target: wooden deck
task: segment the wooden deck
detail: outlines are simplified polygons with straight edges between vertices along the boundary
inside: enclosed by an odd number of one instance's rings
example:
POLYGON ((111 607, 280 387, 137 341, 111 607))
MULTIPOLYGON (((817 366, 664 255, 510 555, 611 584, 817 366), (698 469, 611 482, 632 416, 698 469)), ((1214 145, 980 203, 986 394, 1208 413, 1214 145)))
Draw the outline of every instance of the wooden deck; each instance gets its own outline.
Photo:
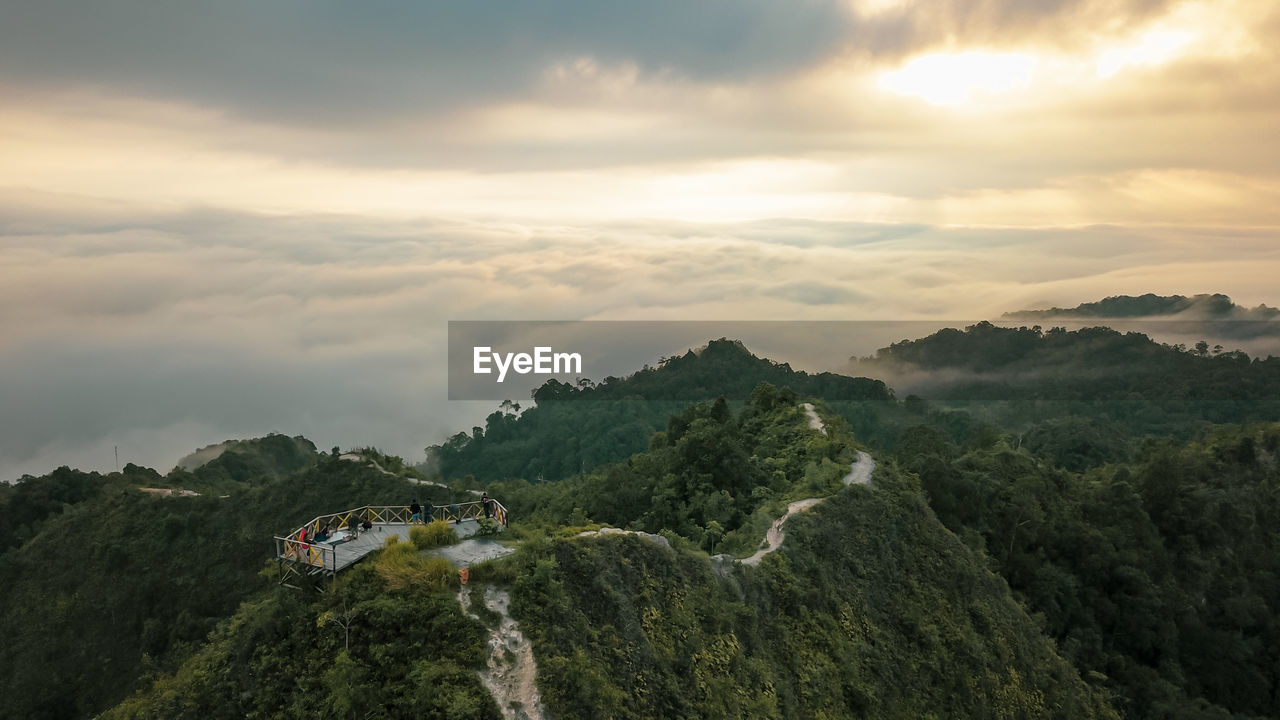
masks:
MULTIPOLYGON (((275 559, 280 569, 280 584, 291 584, 291 580, 300 580, 318 575, 331 578, 386 544, 390 537, 400 542, 410 542, 411 514, 408 505, 366 505, 315 518, 286 536, 275 536, 275 559), (324 528, 339 528, 338 536, 348 537, 348 528, 356 528, 365 521, 371 522, 372 528, 345 542, 337 543, 302 541, 303 537, 312 538, 324 528)), ((432 507, 427 520, 445 520, 461 538, 471 537, 479 530, 481 518, 492 518, 499 530, 507 527, 507 508, 491 497, 487 506, 478 501, 455 502, 432 507)))
POLYGON ((401 542, 409 542, 409 526, 401 524, 388 524, 386 525, 376 525, 370 530, 361 534, 357 539, 332 545, 333 555, 326 557, 326 569, 336 572, 345 569, 369 554, 385 546, 389 538, 395 537, 401 542))
MULTIPOLYGON (((396 537, 399 542, 409 542, 409 524, 390 523, 386 524, 375 524, 374 528, 361 534, 358 539, 333 545, 332 568, 327 561, 325 569, 335 572, 343 570, 376 550, 384 547, 389 537, 396 537)), ((465 538, 475 534, 479 527, 477 520, 465 520, 460 523, 453 524, 452 527, 460 538, 465 538)))
MULTIPOLYGON (((282 584, 291 576, 333 575, 349 567, 373 552, 384 547, 390 538, 394 537, 400 542, 410 542, 410 524, 396 517, 390 522, 375 522, 370 530, 361 532, 357 538, 338 543, 316 542, 302 544, 296 540, 297 530, 289 537, 276 537, 276 558, 282 569, 282 584)), ((467 538, 475 534, 479 529, 478 519, 473 517, 450 522, 450 526, 460 538, 467 538)), ((344 529, 338 535, 347 535, 344 529)), ((402 517, 407 517, 407 510, 402 517)), ((389 513, 394 516, 400 513, 389 513)))

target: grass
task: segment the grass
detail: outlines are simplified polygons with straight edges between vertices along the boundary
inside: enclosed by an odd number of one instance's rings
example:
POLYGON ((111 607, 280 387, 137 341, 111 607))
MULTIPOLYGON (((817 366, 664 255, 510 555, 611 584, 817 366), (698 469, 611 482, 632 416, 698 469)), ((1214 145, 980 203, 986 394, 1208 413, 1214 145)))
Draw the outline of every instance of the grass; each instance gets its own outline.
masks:
POLYGON ((411 544, 419 550, 425 550, 453 544, 459 542, 459 537, 446 521, 436 520, 424 525, 411 527, 409 532, 411 544))

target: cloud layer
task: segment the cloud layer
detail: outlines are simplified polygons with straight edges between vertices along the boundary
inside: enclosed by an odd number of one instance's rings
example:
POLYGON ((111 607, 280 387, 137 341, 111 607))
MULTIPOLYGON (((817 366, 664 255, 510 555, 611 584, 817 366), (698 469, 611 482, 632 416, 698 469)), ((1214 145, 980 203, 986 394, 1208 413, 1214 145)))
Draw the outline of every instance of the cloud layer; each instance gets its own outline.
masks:
POLYGON ((1275 47, 1280 11, 1271 0, 842 0, 621 3, 218 3, 199 8, 125 0, 87 5, 51 0, 11 3, 0 26, 0 357, 0 479, 65 463, 107 468, 113 444, 130 460, 166 466, 194 446, 266 431, 309 434, 319 445, 373 443, 407 455, 484 415, 485 407, 444 402, 443 345, 447 319, 892 319, 992 317, 1017 308, 1075 304, 1113 294, 1225 292, 1244 304, 1272 303, 1280 220, 1280 64, 1275 47))
MULTIPOLYGON (((997 316, 1004 309, 1053 304, 1140 287, 1155 292, 1220 289, 1249 305, 1268 299, 1279 237, 1222 231, 1210 247, 1199 232, 1088 228, 1073 230, 975 230, 784 220, 723 224, 652 221, 576 227, 388 220, 325 216, 272 217, 199 211, 147 216, 125 224, 109 212, 64 201, 64 213, 11 216, 6 241, 0 289, 0 428, 0 472, 12 477, 66 463, 109 469, 115 444, 125 460, 168 467, 187 450, 222 439, 273 431, 305 434, 323 447, 369 442, 414 458, 426 444, 472 424, 491 409, 488 404, 446 403, 446 321, 453 319, 828 320, 968 319, 997 316)), ((832 363, 894 339, 848 337, 832 346, 832 363)), ((789 361, 787 343, 752 348, 789 361)), ((620 372, 656 361, 657 355, 632 358, 620 372)))

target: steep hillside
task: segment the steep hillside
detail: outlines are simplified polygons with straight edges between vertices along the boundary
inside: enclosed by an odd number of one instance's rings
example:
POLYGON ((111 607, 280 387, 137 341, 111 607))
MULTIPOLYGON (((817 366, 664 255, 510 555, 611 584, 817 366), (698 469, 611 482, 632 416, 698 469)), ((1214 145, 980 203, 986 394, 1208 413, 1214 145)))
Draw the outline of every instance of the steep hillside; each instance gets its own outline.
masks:
POLYGON ((469 474, 482 481, 522 478, 533 482, 557 480, 612 462, 617 462, 645 449, 652 433, 665 427, 668 419, 691 403, 725 397, 734 405, 742 403, 760 382, 787 387, 802 396, 818 396, 830 401, 887 403, 892 395, 882 381, 825 373, 813 375, 755 356, 737 341, 715 340, 700 351, 666 359, 657 367, 647 367, 625 378, 607 377, 598 384, 578 387, 552 380, 534 392, 535 406, 518 413, 509 408, 491 413, 484 426, 427 449, 443 478, 457 478, 469 474))
POLYGON ((280 588, 266 592, 247 603, 174 675, 161 677, 148 691, 127 700, 103 715, 104 720, 202 720, 239 717, 286 718, 317 717, 346 718, 458 718, 462 720, 498 720, 501 716, 476 673, 482 662, 486 633, 482 624, 464 614, 456 598, 457 576, 450 570, 431 579, 420 578, 408 587, 393 589, 380 572, 380 562, 365 562, 346 573, 323 595, 280 588))
POLYGON ((520 480, 489 485, 524 522, 550 528, 593 521, 655 533, 666 531, 680 536, 710 552, 751 555, 774 518, 781 515, 789 501, 812 496, 826 496, 838 489, 854 458, 854 444, 845 426, 834 417, 830 435, 813 430, 793 391, 760 384, 737 414, 723 398, 691 406, 669 419, 666 430, 653 434, 648 451, 557 483, 530 484, 520 480))
POLYGON ((1094 678, 1113 692, 1117 706, 1130 718, 1280 716, 1280 559, 1280 473, 1275 460, 1280 449, 1280 425, 1220 428, 1204 441, 1189 444, 1147 443, 1135 463, 1103 467, 1082 476, 1058 470, 1001 442, 990 448, 963 452, 924 429, 898 451, 904 467, 918 473, 932 505, 944 523, 974 548, 984 548, 991 567, 1005 577, 1027 608, 1041 616, 1045 630, 1084 676, 1094 678))
MULTIPOLYGON (((888 348, 876 362, 911 363, 964 394, 957 373, 1005 376, 1010 394, 1075 388, 1074 415, 1043 397, 1028 410, 966 405, 952 398, 893 400, 886 391, 863 398, 829 377, 834 399, 760 382, 740 394, 684 405, 647 434, 640 450, 551 482, 500 479, 487 485, 511 509, 513 554, 471 568, 471 582, 510 593, 510 619, 473 602, 470 616, 458 604, 458 576, 446 561, 404 543, 379 551, 318 594, 285 589, 260 576, 273 534, 321 512, 368 503, 450 499, 450 489, 411 483, 402 461, 368 450, 360 463, 310 451, 310 443, 280 436, 242 444, 190 472, 134 468, 104 476, 63 469, 0 491, 6 510, 27 516, 0 551, 0 634, 23 652, 0 655, 0 718, 86 717, 107 709, 116 718, 514 716, 519 708, 498 707, 479 678, 487 663, 505 663, 501 635, 489 649, 485 637, 515 621, 532 643, 539 695, 550 717, 993 717, 1251 718, 1280 716, 1279 475, 1280 425, 1210 426, 1202 396, 1179 397, 1194 381, 1249 389, 1213 410, 1228 420, 1271 413, 1272 362, 1188 352, 1105 330, 1046 332, 978 326, 888 348), (754 567, 734 560, 752 555, 790 502, 821 498, 786 521, 786 542, 754 567), (871 486, 842 484, 857 453, 877 455, 871 486), (1119 413, 1105 384, 1122 382, 1141 414, 1119 413), (194 498, 144 493, 138 487, 195 488, 194 498), (1140 438, 1161 426, 1194 440, 1140 438), (1158 372, 1189 375, 1158 385, 1158 372), (628 531, 594 534, 603 523, 628 531)), ((585 401, 595 389, 542 388, 570 396, 505 419, 525 440, 486 433, 469 451, 535 455, 557 436, 550 407, 593 448, 598 426, 632 400, 585 401)), ((674 388, 702 371, 696 355, 657 369, 674 388)), ((713 360, 762 368, 739 345, 714 344, 713 360)))
POLYGON ((787 543, 758 567, 717 571, 704 554, 673 550, 634 536, 560 540, 528 546, 512 557, 513 611, 532 638, 540 664, 542 698, 556 718, 925 717, 1115 717, 1101 693, 1085 685, 1010 596, 1005 583, 984 568, 982 561, 939 524, 916 489, 889 470, 877 474, 875 489, 853 486, 790 522, 787 543))
MULTIPOLYGON (((670 420, 645 453, 575 480, 507 488, 521 543, 515 554, 472 568, 472 583, 497 583, 511 592, 511 613, 532 641, 542 705, 553 718, 756 717, 1115 717, 1102 693, 1082 681, 976 554, 945 529, 930 511, 918 486, 889 467, 877 471, 873 488, 841 484, 853 454, 847 429, 819 405, 832 422, 824 433, 814 428, 792 392, 761 384, 736 414, 723 399, 692 406, 670 420), (771 516, 790 498, 815 493, 830 497, 789 521, 786 544, 753 568, 710 552, 749 554, 759 543, 771 516), (658 534, 580 535, 576 523, 605 520, 658 534)), ((213 642, 176 672, 116 709, 110 717, 288 716, 303 712, 349 717, 419 717, 445 711, 467 717, 493 717, 497 710, 479 684, 481 630, 457 612, 452 573, 437 574, 432 561, 395 546, 343 577, 320 598, 269 592, 224 626, 213 642)))
POLYGON ((271 553, 271 537, 323 512, 371 503, 405 503, 412 496, 445 499, 448 491, 422 488, 361 465, 310 455, 299 458, 295 439, 277 436, 243 444, 190 474, 177 470, 166 477, 144 467, 106 476, 62 469, 47 477, 27 479, 0 494, 15 517, 35 517, 38 513, 19 508, 49 507, 59 500, 57 508, 19 527, 17 542, 0 555, 0 637, 19 652, 0 653, 0 717, 84 717, 108 707, 156 672, 175 669, 240 602, 270 584, 258 574, 271 553), (226 489, 226 495, 166 496, 139 491, 138 485, 226 489))

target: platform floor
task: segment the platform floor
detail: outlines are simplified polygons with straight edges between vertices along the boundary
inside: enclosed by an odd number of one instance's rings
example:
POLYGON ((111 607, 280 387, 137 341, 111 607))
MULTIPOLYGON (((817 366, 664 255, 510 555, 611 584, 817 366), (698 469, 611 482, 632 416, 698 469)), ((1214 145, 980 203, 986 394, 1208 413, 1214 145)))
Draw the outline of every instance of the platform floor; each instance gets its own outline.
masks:
MULTIPOLYGON (((343 570, 373 552, 385 546, 388 538, 394 536, 401 542, 409 542, 409 533, 410 525, 402 523, 374 524, 372 529, 361 534, 359 538, 335 545, 332 556, 325 552, 325 570, 335 572, 343 570)), ((475 534, 479 528, 477 520, 466 520, 450 525, 461 539, 467 538, 475 534)))

